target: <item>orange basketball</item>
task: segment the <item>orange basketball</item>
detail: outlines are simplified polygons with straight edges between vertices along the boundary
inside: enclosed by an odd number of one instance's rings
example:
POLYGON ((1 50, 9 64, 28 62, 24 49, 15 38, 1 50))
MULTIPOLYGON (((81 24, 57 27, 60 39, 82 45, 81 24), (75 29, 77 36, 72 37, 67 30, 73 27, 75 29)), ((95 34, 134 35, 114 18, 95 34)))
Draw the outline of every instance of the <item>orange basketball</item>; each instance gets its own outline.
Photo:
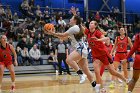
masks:
POLYGON ((54 32, 54 25, 49 23, 48 23, 44 25, 44 30, 47 31, 53 29, 54 32))

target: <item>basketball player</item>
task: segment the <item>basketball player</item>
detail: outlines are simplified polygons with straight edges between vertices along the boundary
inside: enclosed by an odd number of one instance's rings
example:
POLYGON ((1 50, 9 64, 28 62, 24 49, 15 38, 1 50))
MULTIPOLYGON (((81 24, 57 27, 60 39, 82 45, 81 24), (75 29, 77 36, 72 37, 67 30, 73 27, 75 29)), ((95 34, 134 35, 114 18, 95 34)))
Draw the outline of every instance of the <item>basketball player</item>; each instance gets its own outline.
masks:
MULTIPOLYGON (((126 58, 127 54, 127 50, 128 44, 131 48, 132 47, 132 43, 130 38, 124 34, 127 34, 125 33, 125 29, 124 28, 120 28, 119 32, 120 34, 120 36, 116 37, 114 45, 110 54, 112 55, 114 52, 116 48, 116 54, 115 55, 113 64, 115 68, 115 70, 117 70, 119 65, 120 65, 121 61, 126 58)), ((125 64, 122 64, 122 66, 124 73, 125 78, 129 79, 128 78, 128 73, 127 68, 128 64, 127 63, 123 63, 125 64)), ((112 79, 114 80, 115 78, 113 75, 112 79)))
MULTIPOLYGON (((112 49, 113 46, 109 38, 105 43, 105 45, 107 49, 108 52, 110 53, 112 49)), ((100 70, 100 75, 102 76, 105 69, 105 65, 103 63, 100 70)))
POLYGON ((71 66, 73 68, 74 68, 77 73, 80 77, 80 83, 83 83, 85 80, 85 76, 84 78, 83 72, 87 75, 87 77, 91 83, 92 86, 95 87, 96 83, 93 79, 93 75, 90 71, 88 67, 87 57, 88 53, 87 48, 85 44, 82 40, 82 38, 84 35, 83 30, 84 32, 84 29, 81 24, 82 24, 81 18, 78 16, 74 15, 70 20, 70 24, 71 26, 66 32, 62 33, 56 33, 52 31, 48 31, 48 34, 53 35, 59 38, 63 38, 68 37, 70 38, 72 47, 73 47, 74 51, 69 54, 66 60, 67 64, 71 66), (82 70, 84 71, 82 72, 79 67, 79 66, 80 66, 82 70), (78 63, 78 64, 76 63, 77 61, 78 63))
POLYGON ((109 39, 108 37, 104 37, 104 36, 100 30, 98 28, 98 23, 95 21, 91 21, 89 25, 89 31, 88 28, 85 32, 86 36, 87 36, 87 40, 90 48, 91 48, 93 59, 93 65, 96 77, 96 83, 97 83, 95 87, 95 89, 96 93, 99 93, 101 85, 102 85, 102 80, 100 74, 100 68, 103 63, 108 69, 111 74, 116 76, 123 80, 125 82, 127 82, 127 79, 126 79, 119 73, 113 68, 112 59, 107 50, 103 42, 104 42, 109 39))
POLYGON ((7 43, 7 37, 5 35, 1 35, 3 36, 0 36, 0 43, 1 41, 0 50, 0 90, 1 88, 2 80, 4 72, 4 69, 7 68, 10 72, 12 84, 11 85, 11 90, 9 91, 14 92, 15 88, 15 76, 14 67, 12 63, 12 55, 10 54, 13 54, 14 58, 14 65, 17 66, 18 65, 17 60, 17 56, 15 50, 12 45, 7 43))
POLYGON ((138 35, 137 33, 133 46, 130 51, 126 58, 126 59, 123 60, 124 63, 126 63, 128 58, 134 54, 135 51, 136 53, 134 60, 135 59, 133 66, 133 76, 131 80, 128 85, 128 93, 132 93, 133 90, 137 81, 138 81, 140 74, 140 32, 138 35))

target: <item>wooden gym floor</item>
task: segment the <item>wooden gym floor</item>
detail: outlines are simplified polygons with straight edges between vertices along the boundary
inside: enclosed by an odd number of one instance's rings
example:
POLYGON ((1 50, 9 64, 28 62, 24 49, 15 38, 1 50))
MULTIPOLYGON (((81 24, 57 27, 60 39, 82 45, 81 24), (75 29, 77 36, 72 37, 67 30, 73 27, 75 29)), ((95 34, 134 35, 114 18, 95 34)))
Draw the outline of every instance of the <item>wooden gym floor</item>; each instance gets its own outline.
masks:
MULTIPOLYGON (((21 75, 16 77, 16 89, 15 93, 95 93, 94 89, 91 86, 88 80, 83 84, 79 84, 79 77, 76 75, 64 75, 60 76, 49 74, 43 74, 39 75, 21 75)), ((109 73, 107 72, 105 72, 103 76, 104 84, 105 88, 107 89, 107 93, 127 93, 127 87, 125 87, 122 83, 116 82, 115 87, 116 88, 109 88, 110 80, 111 82, 110 77, 111 77, 109 73)), ((10 86, 11 82, 9 76, 5 76, 3 80, 2 87, 2 93, 9 93, 10 86)), ((140 80, 139 80, 135 88, 133 93, 140 93, 140 80)))

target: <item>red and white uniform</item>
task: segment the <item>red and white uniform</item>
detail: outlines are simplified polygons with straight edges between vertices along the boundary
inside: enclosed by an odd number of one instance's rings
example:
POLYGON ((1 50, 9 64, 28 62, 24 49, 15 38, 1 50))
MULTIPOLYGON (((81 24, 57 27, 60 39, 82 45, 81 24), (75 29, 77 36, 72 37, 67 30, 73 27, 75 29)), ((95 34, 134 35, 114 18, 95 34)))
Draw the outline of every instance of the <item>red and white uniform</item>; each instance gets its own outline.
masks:
POLYGON ((135 51, 136 53, 135 58, 133 66, 134 69, 136 69, 140 70, 140 33, 136 35, 135 40, 133 46, 130 51, 127 57, 126 56, 127 60, 130 56, 132 56, 135 51))
POLYGON ((111 57, 108 52, 104 43, 100 41, 97 41, 93 39, 90 39, 95 37, 99 39, 102 35, 101 31, 99 30, 95 30, 93 33, 91 32, 87 29, 86 28, 85 34, 87 35, 87 39, 89 46, 91 49, 93 60, 96 60, 97 59, 101 61, 104 65, 109 65, 107 64, 112 63, 112 61, 111 57))
POLYGON ((124 37, 122 40, 119 35, 117 38, 117 46, 116 53, 114 59, 115 62, 119 62, 124 59, 126 58, 127 54, 128 38, 129 37, 124 37))
POLYGON ((6 67, 12 64, 12 58, 11 54, 12 54, 10 47, 10 45, 6 43, 6 48, 2 48, 4 47, 0 46, 0 65, 4 65, 6 67))

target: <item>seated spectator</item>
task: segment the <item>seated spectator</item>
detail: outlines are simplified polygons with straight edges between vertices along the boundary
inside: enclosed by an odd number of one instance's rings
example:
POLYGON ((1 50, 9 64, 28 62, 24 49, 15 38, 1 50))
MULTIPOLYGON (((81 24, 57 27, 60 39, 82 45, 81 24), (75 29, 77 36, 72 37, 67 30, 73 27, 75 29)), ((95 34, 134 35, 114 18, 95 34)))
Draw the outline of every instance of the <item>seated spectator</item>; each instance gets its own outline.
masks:
MULTIPOLYGON (((27 65, 27 60, 30 64, 29 52, 28 54, 28 48, 24 47, 25 48, 21 51, 21 55, 23 60, 23 64, 26 65, 27 65)), ((31 63, 32 65, 34 64, 32 63, 31 63)), ((32 62, 32 61, 31 60, 31 62, 32 62)))
POLYGON ((26 37, 22 37, 22 40, 18 42, 17 47, 19 46, 23 51, 24 47, 27 47, 26 37))
POLYGON ((21 48, 19 47, 16 48, 17 57, 18 65, 21 66, 23 65, 23 62, 21 54, 21 48))
POLYGON ((35 42, 38 46, 39 49, 42 49, 43 38, 42 38, 40 33, 39 33, 35 41, 35 42))
POLYGON ((37 5, 36 16, 37 16, 37 20, 40 20, 43 16, 41 9, 40 11, 40 7, 41 6, 37 5))
POLYGON ((97 10, 95 17, 95 19, 98 23, 100 20, 100 15, 98 11, 97 10))
POLYGON ((55 19, 53 18, 55 17, 51 17, 51 22, 49 23, 56 25, 57 25, 57 23, 55 19))
POLYGON ((35 0, 34 2, 34 0, 30 0, 29 3, 29 5, 33 11, 34 5, 35 0))
POLYGON ((24 0, 21 5, 22 12, 26 17, 27 13, 29 6, 28 0, 24 0))
POLYGON ((18 16, 16 11, 13 16, 14 25, 16 25, 18 22, 19 17, 18 16))
POLYGON ((37 49, 37 45, 35 44, 29 52, 31 61, 34 65, 35 61, 40 61, 40 65, 43 65, 43 61, 41 57, 41 54, 39 49, 37 49))
POLYGON ((53 52, 51 52, 49 58, 48 56, 48 60, 49 64, 53 65, 53 66, 56 72, 58 66, 58 62, 56 57, 53 52))
POLYGON ((61 16, 59 20, 58 19, 59 30, 60 32, 64 32, 65 30, 66 23, 62 18, 61 16))
POLYGON ((30 38, 30 39, 27 45, 28 47, 29 52, 31 48, 32 48, 34 44, 33 38, 30 38))
POLYGON ((6 6, 5 12, 6 14, 6 18, 11 20, 12 18, 12 14, 11 10, 9 6, 6 6))
POLYGON ((0 3, 0 16, 6 15, 5 14, 5 13, 4 9, 0 3))
POLYGON ((35 17, 31 7, 30 6, 27 12, 28 17, 32 18, 33 20, 35 17))

